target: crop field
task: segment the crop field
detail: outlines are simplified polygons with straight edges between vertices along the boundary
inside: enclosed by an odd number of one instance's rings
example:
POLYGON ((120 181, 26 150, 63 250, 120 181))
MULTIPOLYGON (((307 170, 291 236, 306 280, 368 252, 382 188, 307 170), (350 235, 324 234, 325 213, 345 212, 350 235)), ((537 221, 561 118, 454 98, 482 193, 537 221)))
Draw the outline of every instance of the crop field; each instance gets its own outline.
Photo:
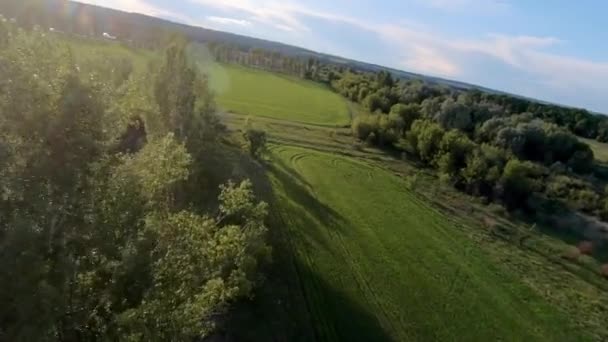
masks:
POLYGON ((272 149, 271 181, 277 197, 275 210, 289 238, 290 248, 294 251, 297 268, 316 335, 321 340, 371 341, 390 340, 447 340, 486 341, 500 337, 504 340, 559 340, 565 336, 572 336, 565 319, 531 290, 492 262, 484 252, 440 214, 420 201, 407 190, 403 181, 387 171, 353 159, 299 148, 275 145, 272 149))
POLYGON ((241 114, 281 119, 312 124, 332 126, 340 126, 347 125, 350 120, 348 107, 345 100, 322 85, 281 75, 236 66, 216 65, 209 71, 212 86, 217 94, 217 101, 222 109, 241 114))

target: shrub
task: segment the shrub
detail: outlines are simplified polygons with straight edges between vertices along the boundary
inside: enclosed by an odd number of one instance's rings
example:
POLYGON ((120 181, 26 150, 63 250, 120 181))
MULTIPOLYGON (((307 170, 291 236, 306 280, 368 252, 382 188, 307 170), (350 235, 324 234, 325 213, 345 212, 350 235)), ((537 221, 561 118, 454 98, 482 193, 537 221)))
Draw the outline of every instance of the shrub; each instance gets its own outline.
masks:
POLYGON ((608 264, 605 264, 601 266, 600 270, 601 274, 604 278, 608 279, 608 264))
POLYGON ((265 152, 266 148, 267 140, 266 132, 262 130, 253 129, 249 128, 244 133, 244 137, 247 143, 248 148, 249 152, 252 157, 257 158, 261 156, 265 152))

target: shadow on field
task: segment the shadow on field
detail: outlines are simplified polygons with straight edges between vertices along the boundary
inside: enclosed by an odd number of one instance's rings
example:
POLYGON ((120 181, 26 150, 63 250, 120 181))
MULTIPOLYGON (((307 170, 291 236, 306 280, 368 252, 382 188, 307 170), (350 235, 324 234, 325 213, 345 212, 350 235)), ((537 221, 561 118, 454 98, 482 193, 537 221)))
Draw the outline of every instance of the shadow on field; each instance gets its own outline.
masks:
POLYGON ((303 291, 314 330, 314 334, 317 341, 391 341, 392 339, 382 327, 377 318, 367 310, 347 296, 334 288, 323 279, 316 271, 296 260, 295 264, 300 280, 303 285, 303 291))
MULTIPOLYGON (((267 164, 266 167, 281 183, 285 191, 293 201, 301 207, 307 213, 318 219, 320 224, 330 229, 338 230, 342 233, 346 233, 343 228, 348 226, 349 224, 347 219, 330 207, 326 205, 317 199, 314 194, 314 187, 295 170, 280 160, 276 160, 273 164, 267 164)), ((311 221, 311 225, 318 226, 318 225, 311 221)))
MULTIPOLYGON (((240 171, 252 180, 258 196, 271 204, 270 215, 268 221, 270 242, 273 249, 273 262, 264 270, 265 280, 255 292, 255 297, 251 300, 244 300, 234 304, 226 320, 209 340, 220 341, 390 341, 391 339, 382 328, 377 318, 360 305, 334 288, 301 258, 292 242, 294 238, 293 233, 296 229, 290 229, 294 223, 310 229, 298 229, 308 238, 313 239, 331 252, 330 241, 323 238, 328 233, 320 230, 323 225, 336 228, 343 219, 338 213, 318 201, 309 191, 310 185, 296 171, 281 163, 262 165, 243 156, 238 160, 240 171), (280 182, 289 198, 297 204, 297 208, 290 208, 288 218, 281 214, 278 205, 283 206, 287 203, 278 204, 268 177, 269 172, 280 182)), ((305 239, 297 239, 299 244, 305 239)))

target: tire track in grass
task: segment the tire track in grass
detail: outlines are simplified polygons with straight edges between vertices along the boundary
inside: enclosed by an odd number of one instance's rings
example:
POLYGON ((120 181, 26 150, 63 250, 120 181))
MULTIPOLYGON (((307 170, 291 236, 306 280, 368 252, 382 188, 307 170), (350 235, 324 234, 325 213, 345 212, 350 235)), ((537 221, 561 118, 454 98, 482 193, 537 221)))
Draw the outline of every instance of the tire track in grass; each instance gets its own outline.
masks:
MULTIPOLYGON (((394 335, 399 335, 398 332, 401 332, 407 335, 407 329, 400 318, 394 314, 388 313, 392 310, 388 310, 381 300, 377 292, 372 285, 372 282, 366 278, 358 265, 351 263, 351 271, 355 274, 358 279, 358 285, 363 284, 361 290, 367 297, 371 296, 372 303, 382 314, 385 320, 380 322, 386 322, 394 335), (395 326, 395 322, 399 322, 399 327, 395 326)), ((331 160, 332 165, 339 167, 341 165, 349 166, 356 163, 362 172, 361 168, 365 169, 365 173, 370 181, 374 179, 373 173, 374 167, 365 163, 352 161, 339 157, 338 157, 331 160)), ((343 237, 340 233, 336 233, 339 244, 347 256, 347 260, 356 260, 356 258, 347 247, 343 237)))
MULTIPOLYGON (((292 259, 292 266, 296 273, 298 278, 297 282, 300 286, 300 290, 303 294, 309 318, 313 323, 315 340, 338 340, 334 325, 329 325, 330 320, 319 319, 319 317, 324 317, 313 304, 325 301, 320 297, 322 285, 316 280, 302 274, 301 266, 300 266, 292 259), (307 289, 306 282, 311 286, 307 289), (322 327, 321 332, 317 327, 322 327)), ((311 269, 315 269, 315 265, 308 253, 301 251, 293 241, 290 227, 295 227, 297 224, 291 219, 293 216, 286 213, 283 205, 276 204, 276 196, 273 205, 276 215, 282 224, 280 228, 281 232, 291 251, 295 252, 294 258, 299 258, 311 269)))
MULTIPOLYGON (((325 226, 329 236, 335 241, 339 249, 345 257, 344 259, 354 279, 358 289, 370 306, 374 307, 380 312, 383 319, 377 318, 379 323, 392 332, 393 335, 398 335, 397 331, 407 332, 403 324, 399 329, 394 325, 394 321, 400 322, 402 321, 393 315, 389 314, 387 309, 380 299, 370 282, 363 274, 358 264, 353 262, 357 259, 347 246, 341 233, 339 233, 339 222, 331 220, 330 224, 334 227, 329 227, 321 222, 318 223, 325 226)), ((301 168, 300 164, 304 159, 313 157, 314 154, 307 152, 291 154, 290 160, 298 173, 304 178, 304 173, 301 168)), ((342 164, 350 164, 343 158, 331 158, 330 163, 334 166, 338 167, 342 164)), ((373 179, 372 170, 370 166, 366 165, 361 165, 367 169, 368 178, 373 179)), ((311 187, 311 194, 317 201, 321 202, 315 190, 311 187)))

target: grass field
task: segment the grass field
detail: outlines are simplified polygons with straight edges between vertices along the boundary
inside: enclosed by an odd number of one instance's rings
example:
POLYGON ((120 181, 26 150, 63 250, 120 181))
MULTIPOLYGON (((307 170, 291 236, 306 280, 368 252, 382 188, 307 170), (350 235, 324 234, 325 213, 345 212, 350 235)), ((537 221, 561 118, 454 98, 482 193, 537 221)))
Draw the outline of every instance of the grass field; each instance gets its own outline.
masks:
POLYGON ((595 159, 599 161, 604 163, 608 163, 608 144, 606 143, 602 143, 595 140, 590 139, 578 138, 582 141, 588 144, 591 148, 594 154, 595 159))
POLYGON ((315 83, 285 76, 236 66, 216 65, 210 72, 211 83, 217 94, 217 101, 221 108, 228 111, 255 116, 275 118, 299 122, 331 126, 338 126, 347 125, 350 121, 348 105, 345 100, 325 87, 315 83))
POLYGON ((441 215, 421 202, 405 188, 403 181, 385 171, 354 160, 299 148, 276 146, 272 152, 271 180, 278 197, 276 208, 296 254, 296 264, 317 337, 321 340, 377 341, 382 340, 464 340, 468 341, 507 340, 559 340, 566 336, 577 339, 569 329, 564 318, 527 287, 489 261, 488 257, 441 215))

